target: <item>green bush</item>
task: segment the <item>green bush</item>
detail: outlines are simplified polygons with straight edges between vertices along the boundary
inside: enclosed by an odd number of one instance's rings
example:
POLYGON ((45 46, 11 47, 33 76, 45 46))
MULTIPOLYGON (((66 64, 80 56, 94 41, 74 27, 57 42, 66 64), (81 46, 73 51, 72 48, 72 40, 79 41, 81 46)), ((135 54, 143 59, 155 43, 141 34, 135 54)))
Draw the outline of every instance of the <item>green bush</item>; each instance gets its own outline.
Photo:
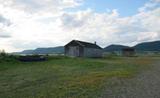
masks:
POLYGON ((11 62, 16 60, 18 58, 15 56, 7 53, 3 50, 0 50, 0 62, 11 62))
POLYGON ((7 55, 5 51, 3 50, 0 51, 0 56, 3 57, 5 57, 7 55))

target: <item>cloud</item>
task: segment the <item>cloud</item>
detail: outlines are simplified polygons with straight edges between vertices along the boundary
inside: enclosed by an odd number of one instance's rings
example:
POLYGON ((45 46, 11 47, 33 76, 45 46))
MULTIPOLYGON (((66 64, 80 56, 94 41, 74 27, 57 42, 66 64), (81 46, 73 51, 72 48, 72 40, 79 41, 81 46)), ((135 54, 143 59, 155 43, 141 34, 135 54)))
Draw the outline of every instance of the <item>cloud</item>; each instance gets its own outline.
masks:
POLYGON ((79 6, 81 4, 82 0, 0 0, 1 5, 8 7, 12 7, 12 8, 28 12, 33 14, 33 13, 37 12, 50 11, 54 13, 55 12, 60 11, 66 8, 71 8, 77 6, 79 6))
POLYGON ((10 38, 12 36, 10 34, 6 32, 2 29, 0 27, 0 38, 10 38))
POLYGON ((92 42, 96 41, 100 46, 104 47, 110 44, 116 44, 133 45, 140 42, 146 41, 159 40, 160 38, 160 27, 159 29, 160 21, 160 7, 157 7, 159 0, 152 0, 148 2, 142 7, 140 8, 138 13, 132 16, 125 17, 121 17, 117 9, 112 9, 111 11, 102 13, 98 13, 91 9, 72 11, 74 12, 67 11, 64 9, 72 8, 76 8, 85 2, 82 0, 0 0, 0 24, 4 23, 0 28, 0 34, 1 38, 10 37, 7 39, 3 39, 0 43, 0 48, 7 49, 7 51, 17 51, 25 49, 30 49, 40 47, 52 47, 61 45, 65 45, 68 42, 74 39, 82 40, 92 42), (7 26, 10 22, 12 25, 7 26))
POLYGON ((10 38, 11 36, 7 34, 0 34, 0 38, 10 38))
POLYGON ((7 32, 5 29, 9 26, 11 25, 10 21, 2 16, 1 14, 0 17, 0 38, 8 38, 12 36, 8 33, 7 32))
POLYGON ((80 11, 76 13, 75 12, 73 13, 64 13, 61 17, 62 25, 65 29, 65 27, 69 29, 74 28, 72 29, 77 28, 78 28, 84 25, 85 25, 85 24, 91 16, 92 14, 91 10, 89 9, 85 11, 80 11))
POLYGON ((150 0, 149 2, 145 3, 145 5, 143 7, 139 8, 139 12, 144 12, 145 11, 152 10, 160 6, 160 0, 150 0))
POLYGON ((1 15, 0 16, 0 25, 3 26, 1 25, 8 26, 11 24, 10 20, 5 18, 1 15))
POLYGON ((140 35, 142 37, 138 37, 138 41, 142 41, 140 42, 144 41, 147 41, 153 39, 158 39, 160 37, 157 32, 141 32, 140 35))
POLYGON ((116 10, 112 10, 111 13, 98 13, 91 11, 81 11, 72 13, 68 13, 62 16, 62 20, 63 28, 70 30, 67 32, 75 32, 73 39, 74 38, 90 41, 98 41, 100 45, 105 46, 114 43, 118 44, 133 45, 140 42, 145 41, 159 40, 160 38, 160 27, 159 29, 160 21, 160 8, 158 7, 154 8, 154 9, 146 11, 142 11, 138 13, 135 15, 128 17, 120 17, 118 11, 116 10))
POLYGON ((160 2, 160 0, 151 0, 158 3, 160 2))

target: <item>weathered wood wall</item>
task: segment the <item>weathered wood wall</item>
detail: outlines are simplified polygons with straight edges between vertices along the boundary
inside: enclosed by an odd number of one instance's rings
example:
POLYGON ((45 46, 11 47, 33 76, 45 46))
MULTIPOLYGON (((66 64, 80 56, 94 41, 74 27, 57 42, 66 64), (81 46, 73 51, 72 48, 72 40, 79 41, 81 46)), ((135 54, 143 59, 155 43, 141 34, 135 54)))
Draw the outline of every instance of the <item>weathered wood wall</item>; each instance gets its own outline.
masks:
POLYGON ((103 51, 102 49, 98 49, 90 48, 84 48, 84 57, 102 57, 103 51))

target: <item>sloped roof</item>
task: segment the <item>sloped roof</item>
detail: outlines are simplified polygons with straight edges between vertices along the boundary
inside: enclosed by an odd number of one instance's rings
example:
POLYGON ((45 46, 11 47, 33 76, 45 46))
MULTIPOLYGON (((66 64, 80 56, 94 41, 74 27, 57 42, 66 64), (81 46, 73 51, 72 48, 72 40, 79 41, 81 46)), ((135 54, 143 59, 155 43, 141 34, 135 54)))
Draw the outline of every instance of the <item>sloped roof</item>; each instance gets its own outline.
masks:
POLYGON ((90 48, 103 49, 101 47, 96 44, 82 41, 76 40, 72 40, 71 42, 66 45, 70 45, 69 44, 74 42, 84 47, 90 48))

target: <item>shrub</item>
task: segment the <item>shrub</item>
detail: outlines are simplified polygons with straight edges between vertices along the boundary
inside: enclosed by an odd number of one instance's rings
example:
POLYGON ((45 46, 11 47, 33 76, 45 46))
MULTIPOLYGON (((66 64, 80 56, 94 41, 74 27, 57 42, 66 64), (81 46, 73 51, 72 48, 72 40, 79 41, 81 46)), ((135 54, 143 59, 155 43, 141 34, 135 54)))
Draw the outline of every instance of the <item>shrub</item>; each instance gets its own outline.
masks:
POLYGON ((7 56, 7 54, 4 50, 0 50, 0 56, 3 57, 7 56))
POLYGON ((11 62, 16 61, 17 57, 15 55, 7 54, 4 50, 0 50, 0 62, 11 62))

